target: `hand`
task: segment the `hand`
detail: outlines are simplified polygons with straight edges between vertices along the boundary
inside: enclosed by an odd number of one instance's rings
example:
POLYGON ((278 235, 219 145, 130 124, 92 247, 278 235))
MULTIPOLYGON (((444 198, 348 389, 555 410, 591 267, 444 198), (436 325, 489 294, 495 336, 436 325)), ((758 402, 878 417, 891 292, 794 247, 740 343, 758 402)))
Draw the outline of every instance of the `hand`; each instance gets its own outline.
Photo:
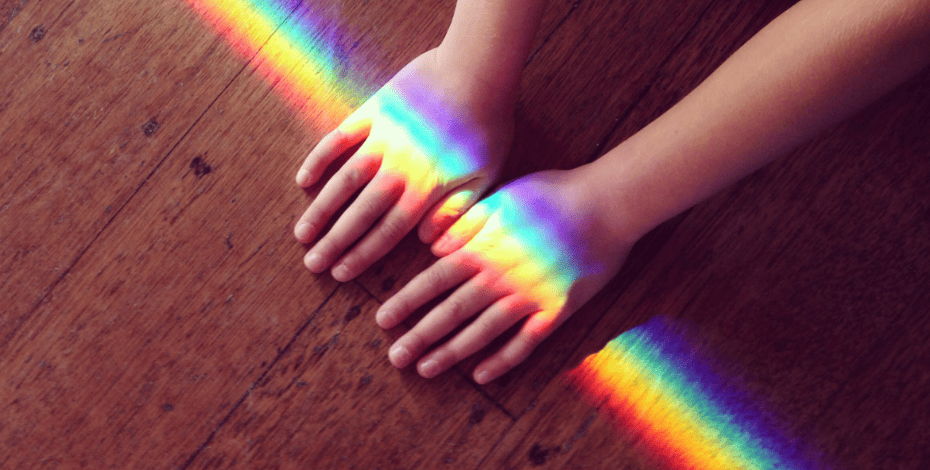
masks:
POLYGON ((357 198, 307 253, 303 261, 310 271, 318 273, 333 265, 332 274, 339 282, 352 279, 391 249, 423 218, 418 235, 429 244, 476 201, 495 182, 513 138, 513 105, 511 100, 492 100, 494 90, 462 85, 463 75, 447 67, 439 67, 435 48, 415 59, 332 132, 323 138, 308 156, 297 174, 297 183, 304 188, 314 184, 331 162, 357 144, 364 142, 326 184, 295 225, 295 237, 303 244, 313 241, 339 208, 361 189, 357 198))
POLYGON ((535 347, 608 282, 620 268, 632 244, 608 235, 601 222, 615 214, 598 214, 588 184, 579 170, 536 173, 514 181, 471 208, 433 245, 434 254, 443 257, 415 278, 381 307, 376 320, 382 328, 392 328, 408 317, 413 311, 449 289, 459 286, 454 292, 431 311, 391 347, 388 357, 396 367, 405 367, 422 355, 438 341, 464 322, 471 322, 448 342, 434 349, 419 360, 418 371, 423 377, 433 377, 484 347, 519 321, 526 319, 518 333, 496 353, 478 365, 474 372, 474 380, 482 384, 501 376, 528 357, 535 347))

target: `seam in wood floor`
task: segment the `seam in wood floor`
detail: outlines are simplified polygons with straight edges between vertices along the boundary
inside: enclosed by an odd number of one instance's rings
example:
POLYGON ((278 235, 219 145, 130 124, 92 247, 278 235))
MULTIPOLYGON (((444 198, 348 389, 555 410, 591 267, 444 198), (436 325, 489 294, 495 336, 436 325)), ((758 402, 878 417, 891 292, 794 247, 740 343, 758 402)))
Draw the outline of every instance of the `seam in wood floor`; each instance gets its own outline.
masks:
POLYGON ((240 398, 231 408, 227 414, 215 427, 205 440, 188 458, 180 468, 182 470, 188 468, 196 459, 199 454, 212 442, 214 438, 236 412, 242 404, 252 393, 259 385, 307 328, 314 320, 335 294, 345 284, 338 284, 327 296, 325 299, 298 329, 292 337, 283 348, 278 349, 278 353, 269 363, 265 370, 257 377, 240 398))
POLYGON ((600 157, 604 152, 604 148, 611 140, 615 135, 620 125, 626 121, 640 102, 652 91, 656 83, 657 78, 671 59, 680 50, 681 46, 685 41, 702 21, 710 8, 716 4, 716 1, 711 1, 702 11, 689 29, 670 50, 668 54, 658 65, 655 73, 646 83, 646 85, 636 97, 631 102, 615 119, 614 124, 606 134, 605 138, 598 142, 596 148, 592 153, 585 161, 589 163, 600 157))
POLYGON ((380 299, 371 292, 360 282, 358 282, 357 278, 351 281, 358 287, 358 288, 364 292, 372 299, 379 304, 379 305, 383 303, 380 299))
MULTIPOLYGON (((16 336, 23 324, 27 322, 61 282, 65 278, 84 255, 117 218, 121 212, 134 198, 145 185, 156 173, 210 110, 229 88, 243 73, 255 59, 260 52, 294 13, 298 7, 295 7, 251 58, 249 58, 217 95, 204 109, 202 113, 193 121, 187 130, 183 133, 152 170, 132 192, 121 205, 113 210, 113 214, 67 266, 58 278, 51 283, 41 294, 33 306, 25 315, 21 316, 18 322, 0 343, 0 347, 5 346, 16 336)), ((71 1, 55 21, 57 22, 65 12, 75 1, 71 1)))
POLYGON ((549 34, 544 38, 542 42, 530 55, 524 64, 524 68, 530 64, 538 53, 543 49, 552 37, 575 11, 580 4, 582 0, 576 0, 564 17, 560 20, 549 34))
MULTIPOLYGON (((492 396, 482 387, 473 381, 468 374, 458 368, 453 367, 452 371, 461 377, 473 388, 477 391, 489 402, 514 422, 519 418, 511 412, 492 396)), ((354 283, 373 300, 380 305, 383 303, 379 298, 374 295, 361 283, 356 280, 353 280, 354 283)))

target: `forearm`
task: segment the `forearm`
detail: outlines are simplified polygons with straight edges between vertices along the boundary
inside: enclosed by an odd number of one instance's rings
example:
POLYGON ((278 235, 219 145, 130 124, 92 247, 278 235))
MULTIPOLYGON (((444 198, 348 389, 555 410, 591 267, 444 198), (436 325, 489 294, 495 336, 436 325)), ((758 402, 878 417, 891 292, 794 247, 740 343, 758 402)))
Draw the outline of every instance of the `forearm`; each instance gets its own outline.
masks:
POLYGON ((437 59, 451 72, 460 73, 463 86, 480 88, 481 94, 493 94, 495 100, 514 101, 525 62, 527 58, 547 0, 458 0, 452 22, 438 51, 437 59))
POLYGON ((916 73, 930 61, 930 1, 803 0, 763 29, 732 56, 702 84, 661 117, 596 162, 584 167, 603 203, 602 213, 612 214, 604 223, 616 234, 632 232, 636 237, 786 152, 858 110, 916 73))

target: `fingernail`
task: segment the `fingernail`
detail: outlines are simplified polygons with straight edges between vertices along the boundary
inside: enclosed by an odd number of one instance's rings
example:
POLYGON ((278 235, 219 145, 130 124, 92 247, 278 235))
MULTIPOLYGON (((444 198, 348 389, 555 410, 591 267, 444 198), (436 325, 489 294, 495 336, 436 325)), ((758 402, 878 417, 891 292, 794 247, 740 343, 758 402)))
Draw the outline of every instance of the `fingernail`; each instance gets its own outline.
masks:
POLYGON ((300 169, 297 174, 296 179, 297 184, 302 186, 309 175, 309 171, 308 171, 304 169, 300 169))
POLYGON ((439 366, 438 361, 431 359, 422 363, 419 367, 419 371, 422 376, 426 378, 431 378, 437 375, 441 372, 439 366))
POLYGON ((389 311, 381 309, 376 313, 376 323, 383 328, 388 328, 392 326, 393 320, 393 314, 389 311))
POLYGON ((392 363, 397 367, 405 367, 409 362, 411 358, 410 352, 404 347, 400 345, 396 344, 389 349, 389 358, 392 363))
POLYGON ((433 252, 440 251, 438 252, 444 251, 445 247, 449 244, 451 238, 449 234, 445 233, 434 243, 433 248, 433 252))
POLYGON ((492 380, 491 374, 486 370, 484 370, 475 374, 475 380, 477 383, 482 385, 487 383, 492 380))
POLYGON ((308 222, 304 222, 297 225, 295 229, 295 234, 296 238, 300 240, 304 240, 307 236, 311 226, 308 222))
POLYGON ((322 272, 324 269, 322 257, 317 253, 311 252, 306 256, 305 261, 305 265, 311 272, 318 273, 322 272))
POLYGON ((341 264, 332 270, 332 275, 337 281, 344 282, 350 279, 350 272, 348 268, 345 264, 341 264))

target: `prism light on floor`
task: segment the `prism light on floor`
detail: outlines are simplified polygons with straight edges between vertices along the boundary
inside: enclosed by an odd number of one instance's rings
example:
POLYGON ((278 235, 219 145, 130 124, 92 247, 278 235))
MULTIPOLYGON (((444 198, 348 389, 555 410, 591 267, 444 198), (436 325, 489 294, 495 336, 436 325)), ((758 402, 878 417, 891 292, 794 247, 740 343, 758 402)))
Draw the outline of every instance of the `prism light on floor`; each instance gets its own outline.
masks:
POLYGON ((567 379, 621 431, 639 437, 642 444, 663 467, 674 469, 821 469, 809 449, 772 422, 773 414, 745 391, 737 378, 727 376, 694 339, 693 330, 665 317, 657 317, 644 324, 628 331, 613 340, 601 351, 588 357, 567 375, 567 379))

